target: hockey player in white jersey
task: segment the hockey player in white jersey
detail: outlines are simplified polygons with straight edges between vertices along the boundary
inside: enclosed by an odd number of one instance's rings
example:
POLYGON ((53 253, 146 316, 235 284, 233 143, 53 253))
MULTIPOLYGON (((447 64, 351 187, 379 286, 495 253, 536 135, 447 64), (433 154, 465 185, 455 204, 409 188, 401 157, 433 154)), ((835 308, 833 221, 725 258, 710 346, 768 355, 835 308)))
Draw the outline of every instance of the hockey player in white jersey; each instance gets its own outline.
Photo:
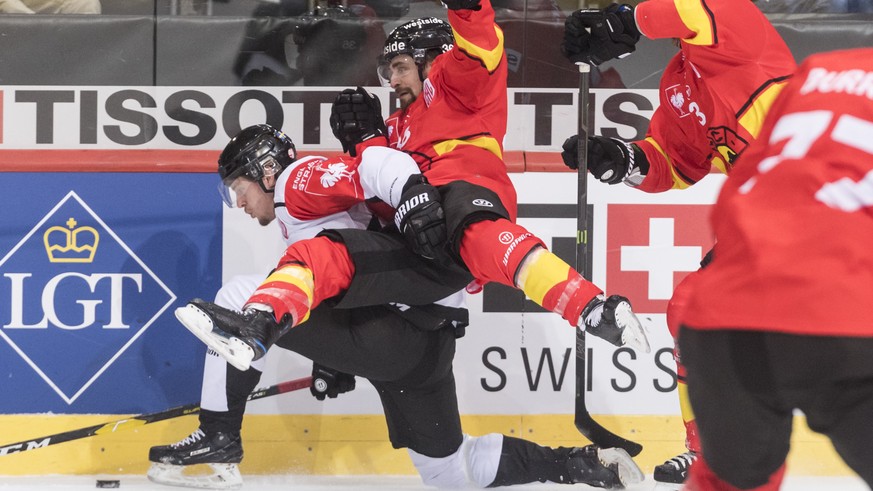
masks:
MULTIPOLYGON (((369 379, 381 398, 392 446, 406 448, 425 485, 447 488, 501 486, 534 482, 581 483, 615 490, 643 480, 641 471, 622 449, 544 447, 522 439, 496 434, 473 437, 462 433, 452 368, 455 342, 468 322, 462 291, 434 304, 400 309, 389 306, 339 308, 331 301, 313 310, 309 321, 285 333, 276 344, 314 360, 314 375, 326 382, 325 387, 311 389, 318 398, 333 397, 354 387, 353 374, 369 379)), ((359 197, 396 207, 401 187, 418 168, 408 155, 386 148, 369 149, 356 158, 303 157, 299 159, 290 138, 266 124, 243 129, 227 146, 218 160, 225 199, 265 225, 277 218, 283 236, 288 243, 312 237, 331 227, 362 229, 379 222, 359 197)), ((238 468, 243 456, 240 434, 247 394, 257 386, 265 362, 261 358, 245 371, 235 369, 210 350, 206 358, 199 428, 178 443, 151 448, 149 479, 164 484, 209 488, 233 488, 243 484, 238 468), (204 477, 189 477, 183 468, 198 464, 209 464, 215 473, 204 477)), ((263 277, 235 278, 217 293, 215 314, 239 310, 263 277)))

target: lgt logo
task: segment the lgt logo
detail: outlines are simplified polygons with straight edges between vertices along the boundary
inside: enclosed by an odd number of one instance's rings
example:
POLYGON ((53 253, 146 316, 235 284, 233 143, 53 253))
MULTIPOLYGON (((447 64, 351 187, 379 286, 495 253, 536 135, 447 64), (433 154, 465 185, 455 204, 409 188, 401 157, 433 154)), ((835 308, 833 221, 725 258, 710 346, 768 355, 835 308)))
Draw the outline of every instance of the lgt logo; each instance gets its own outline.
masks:
POLYGON ((631 300, 635 313, 664 313, 673 290, 687 274, 698 269, 701 260, 715 242, 708 222, 711 205, 651 205, 609 204, 608 209, 607 246, 607 293, 625 295, 631 300))
POLYGON ((68 404, 72 404, 177 298, 173 293, 75 192, 71 191, 28 232, 0 261, 0 301, 9 306, 5 315, 0 314, 0 335, 27 364, 68 404))

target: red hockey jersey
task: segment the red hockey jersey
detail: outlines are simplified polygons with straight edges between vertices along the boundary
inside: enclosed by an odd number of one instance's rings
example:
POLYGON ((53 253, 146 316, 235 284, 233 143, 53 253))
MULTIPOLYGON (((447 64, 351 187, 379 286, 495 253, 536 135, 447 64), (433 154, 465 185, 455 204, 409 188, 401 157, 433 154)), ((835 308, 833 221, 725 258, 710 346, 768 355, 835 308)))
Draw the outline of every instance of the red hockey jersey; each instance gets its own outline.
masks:
POLYGON ((774 104, 758 141, 748 149, 726 182, 713 212, 712 222, 719 241, 715 249, 715 259, 700 275, 682 323, 694 328, 735 328, 809 335, 853 336, 873 336, 871 301, 873 293, 873 109, 873 47, 810 56, 774 104))
POLYGON ((645 139, 635 142, 645 153, 650 164, 649 172, 638 188, 650 193, 688 187, 707 175, 713 166, 727 174, 735 160, 758 135, 764 116, 788 77, 796 68, 793 57, 784 42, 763 14, 749 0, 647 0, 635 8, 636 22, 641 32, 648 38, 678 38, 682 49, 669 62, 660 81, 660 104, 654 113, 645 139))
POLYGON ((436 58, 429 72, 421 94, 408 108, 394 112, 386 121, 389 145, 412 155, 431 184, 439 185, 458 180, 462 180, 487 187, 499 194, 503 203, 514 217, 517 198, 503 161, 503 144, 507 123, 507 68, 502 31, 494 22, 494 12, 489 0, 483 0, 479 11, 448 11, 448 17, 454 33, 455 45, 450 51, 436 58))

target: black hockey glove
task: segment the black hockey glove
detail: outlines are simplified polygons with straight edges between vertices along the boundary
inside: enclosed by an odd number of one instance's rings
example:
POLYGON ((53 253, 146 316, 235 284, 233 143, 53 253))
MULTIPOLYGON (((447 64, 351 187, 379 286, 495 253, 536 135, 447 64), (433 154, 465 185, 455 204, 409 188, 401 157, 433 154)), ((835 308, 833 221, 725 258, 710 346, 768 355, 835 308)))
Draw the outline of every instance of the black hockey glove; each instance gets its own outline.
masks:
MULTIPOLYGON (((634 144, 611 138, 596 135, 588 137, 588 171, 600 181, 611 185, 623 182, 633 186, 638 186, 648 172, 649 164, 644 153, 634 144)), ((565 164, 572 169, 578 169, 578 134, 570 137, 563 143, 561 156, 565 164)))
POLYGON ((382 115, 381 104, 379 98, 369 93, 363 87, 359 86, 355 89, 346 89, 337 95, 331 109, 330 123, 333 134, 341 142, 343 151, 354 157, 356 156, 356 145, 375 136, 387 136, 387 130, 382 115))
POLYGON ((481 9, 480 0, 442 0, 442 3, 450 10, 469 10, 478 11, 481 9))
POLYGON ((335 398, 342 393, 348 392, 355 389, 355 376, 350 374, 340 372, 313 362, 312 381, 310 387, 311 394, 318 400, 323 401, 326 397, 335 398))
POLYGON ((582 62, 595 66, 616 58, 622 58, 635 51, 635 45, 639 40, 641 35, 635 24, 633 7, 625 4, 612 4, 605 9, 584 9, 573 12, 565 21, 564 38, 561 47, 562 52, 571 62, 578 63, 582 62))
POLYGON ((428 183, 423 175, 417 174, 410 177, 404 186, 399 205, 394 216, 394 221, 398 229, 404 236, 411 249, 417 254, 427 259, 435 259, 441 256, 442 251, 447 240, 447 229, 444 212, 441 203, 441 197, 437 189, 428 183))

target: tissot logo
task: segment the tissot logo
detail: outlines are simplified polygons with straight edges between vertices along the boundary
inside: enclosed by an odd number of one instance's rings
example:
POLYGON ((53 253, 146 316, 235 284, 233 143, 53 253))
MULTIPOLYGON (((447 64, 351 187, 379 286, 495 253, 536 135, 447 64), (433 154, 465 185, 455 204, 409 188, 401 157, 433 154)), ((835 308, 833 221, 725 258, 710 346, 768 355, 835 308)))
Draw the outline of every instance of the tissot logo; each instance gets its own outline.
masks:
POLYGON ((8 307, 0 310, 0 335, 27 364, 67 403, 71 404, 120 357, 177 297, 94 211, 72 190, 34 225, 0 261, 0 302, 8 307))
MULTIPOLYGON (((0 92, 0 116, 16 123, 3 126, 0 119, 0 149, 175 149, 222 149, 229 138, 248 125, 264 123, 283 129, 299 147, 336 149, 337 144, 327 123, 337 89, 329 87, 199 87, 195 88, 155 86, 137 87, 103 86, 83 87, 25 86, 2 86, 0 92)), ((507 150, 529 149, 553 152, 577 126, 576 93, 571 89, 515 89, 508 93, 507 150)), ((594 89, 590 93, 591 130, 602 135, 630 140, 643 138, 659 99, 658 90, 594 89)), ((391 88, 370 86, 369 91, 381 99, 385 116, 399 105, 391 88)), ((423 91, 424 99, 430 103, 438 94, 439 89, 428 82, 423 91)), ((386 123, 391 133, 398 128, 388 119, 386 123)), ((682 103, 688 112, 687 97, 683 95, 682 103)), ((403 141, 408 136, 393 135, 403 141)))

